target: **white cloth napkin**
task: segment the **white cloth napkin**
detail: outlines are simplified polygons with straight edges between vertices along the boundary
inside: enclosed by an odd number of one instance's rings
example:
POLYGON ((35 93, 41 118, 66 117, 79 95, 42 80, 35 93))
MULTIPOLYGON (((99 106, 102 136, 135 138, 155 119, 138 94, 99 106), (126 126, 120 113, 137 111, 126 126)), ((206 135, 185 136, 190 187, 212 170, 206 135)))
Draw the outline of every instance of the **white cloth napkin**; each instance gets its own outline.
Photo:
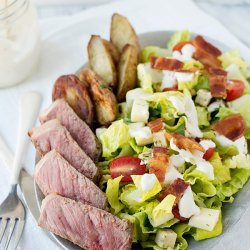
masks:
MULTIPOLYGON (((0 112, 1 116, 0 131, 13 151, 15 150, 18 113, 17 102, 19 95, 29 90, 36 90, 43 94, 44 100, 43 105, 43 109, 51 103, 51 93, 53 84, 57 77, 63 74, 73 73, 82 65, 87 61, 87 56, 86 47, 90 34, 99 34, 104 37, 108 38, 110 18, 114 12, 118 12, 127 16, 132 23, 138 33, 157 30, 175 30, 187 28, 194 32, 209 36, 222 42, 231 47, 235 47, 240 48, 244 57, 250 61, 250 53, 247 47, 245 46, 217 21, 203 12, 190 0, 136 0, 128 0, 126 1, 121 1, 90 9, 69 18, 55 19, 42 23, 43 43, 40 65, 34 75, 28 79, 21 85, 6 89, 0 90, 0 112)), ((36 224, 27 210, 27 219, 24 232, 18 249, 33 250, 59 249, 36 225, 36 224)), ((9 173, 3 168, 1 163, 0 186, 0 201, 7 195, 9 181, 9 173)), ((34 158, 35 152, 31 146, 25 164, 28 170, 32 175, 34 167, 34 158)))

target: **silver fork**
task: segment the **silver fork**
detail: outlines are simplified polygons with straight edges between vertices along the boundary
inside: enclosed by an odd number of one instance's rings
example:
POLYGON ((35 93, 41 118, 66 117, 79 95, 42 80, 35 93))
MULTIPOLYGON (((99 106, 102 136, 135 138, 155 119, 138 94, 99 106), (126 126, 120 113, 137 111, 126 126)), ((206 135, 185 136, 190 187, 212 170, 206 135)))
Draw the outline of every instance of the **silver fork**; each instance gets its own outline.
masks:
POLYGON ((19 178, 19 174, 21 169, 22 161, 26 152, 29 141, 27 134, 29 128, 33 126, 37 117, 40 107, 41 101, 41 97, 39 93, 34 92, 30 92, 25 94, 20 98, 19 109, 19 122, 18 131, 17 146, 13 166, 11 177, 11 189, 7 197, 0 206, 0 244, 4 246, 4 250, 8 248, 10 241, 14 232, 15 235, 11 250, 16 248, 21 237, 25 222, 25 209, 17 194, 17 187, 19 178))

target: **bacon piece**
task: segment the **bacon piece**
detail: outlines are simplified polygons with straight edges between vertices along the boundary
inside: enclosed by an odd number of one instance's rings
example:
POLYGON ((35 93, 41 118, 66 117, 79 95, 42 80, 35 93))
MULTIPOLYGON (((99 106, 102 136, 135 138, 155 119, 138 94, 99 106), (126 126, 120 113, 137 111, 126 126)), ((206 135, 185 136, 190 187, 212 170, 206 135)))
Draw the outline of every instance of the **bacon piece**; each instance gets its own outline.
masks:
POLYGON ((221 51, 208 42, 201 36, 196 36, 192 43, 196 49, 196 50, 193 55, 193 57, 201 62, 205 65, 208 65, 214 67, 219 67, 221 66, 221 62, 216 58, 221 55, 221 51))
POLYGON ((150 163, 149 172, 151 174, 155 174, 159 181, 160 182, 164 182, 167 169, 169 165, 169 157, 167 154, 167 149, 162 147, 154 147, 153 150, 153 156, 150 163))
POLYGON ((157 132, 163 129, 164 127, 163 119, 162 118, 158 118, 158 119, 152 121, 148 123, 148 127, 150 128, 153 133, 156 132, 157 132))
POLYGON ((175 196, 176 197, 175 202, 175 204, 178 204, 180 199, 181 199, 185 191, 189 186, 189 183, 184 181, 183 179, 179 178, 177 178, 165 189, 161 192, 158 198, 160 201, 164 199, 167 195, 171 194, 175 196))
POLYGON ((184 41, 177 43, 173 48, 172 50, 174 51, 179 50, 177 51, 181 51, 181 50, 184 46, 188 44, 192 45, 192 42, 190 41, 184 41))
POLYGON ((171 58, 159 57, 151 56, 150 59, 151 67, 155 69, 161 70, 165 70, 176 71, 182 69, 184 63, 176 59, 171 58))
POLYGON ((215 76, 210 76, 209 79, 210 89, 212 97, 221 98, 225 99, 227 96, 227 92, 226 88, 227 84, 227 77, 223 75, 213 75, 215 76))
POLYGON ((207 69, 209 74, 212 75, 214 75, 219 76, 217 75, 223 76, 227 76, 227 72, 221 68, 209 67, 207 69))
POLYGON ((212 129, 231 140, 234 141, 239 138, 243 136, 247 128, 243 117, 241 114, 233 114, 228 116, 216 123, 212 125, 212 129))
POLYGON ((197 142, 193 139, 188 138, 180 134, 174 133, 166 133, 165 136, 168 141, 171 141, 169 140, 173 139, 175 144, 178 148, 187 150, 191 151, 194 150, 198 150, 202 152, 205 152, 205 149, 197 142))

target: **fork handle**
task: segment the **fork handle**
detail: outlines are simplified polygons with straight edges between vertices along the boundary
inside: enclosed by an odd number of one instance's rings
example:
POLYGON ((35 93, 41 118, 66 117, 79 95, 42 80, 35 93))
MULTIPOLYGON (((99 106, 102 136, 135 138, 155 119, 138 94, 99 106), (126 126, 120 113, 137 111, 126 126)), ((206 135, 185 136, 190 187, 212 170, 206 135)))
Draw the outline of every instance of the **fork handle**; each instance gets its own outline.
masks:
POLYGON ((42 98, 40 94, 36 92, 29 92, 21 96, 21 97, 19 101, 19 120, 18 127, 17 144, 15 154, 12 171, 11 176, 11 185, 16 184, 18 183, 19 175, 24 157, 27 150, 28 145, 29 141, 28 134, 27 134, 29 129, 34 125, 37 118, 41 103, 42 98))

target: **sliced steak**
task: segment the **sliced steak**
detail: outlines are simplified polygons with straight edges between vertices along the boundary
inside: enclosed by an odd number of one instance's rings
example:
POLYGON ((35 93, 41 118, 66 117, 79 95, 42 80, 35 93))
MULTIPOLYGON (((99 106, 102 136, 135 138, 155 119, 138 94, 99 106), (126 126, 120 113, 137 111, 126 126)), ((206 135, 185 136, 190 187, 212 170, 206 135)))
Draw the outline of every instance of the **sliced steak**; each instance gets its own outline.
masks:
POLYGON ((65 197, 69 198, 85 203, 89 204, 98 208, 107 210, 107 199, 105 194, 90 180, 79 172, 74 168, 58 153, 54 149, 48 153, 40 160, 36 166, 35 171, 34 177, 36 182, 41 190, 45 196, 51 193, 57 193, 65 197))
POLYGON ((98 161, 101 152, 100 145, 95 135, 86 123, 78 117, 78 116, 68 104, 64 99, 58 99, 43 113, 40 116, 41 124, 53 119, 58 119, 63 126, 65 126, 70 133, 73 138, 85 152, 93 161, 98 161))
POLYGON ((40 217, 38 221, 38 225, 43 228, 73 242, 74 243, 85 249, 92 250, 127 250, 131 249, 132 239, 132 225, 126 220, 122 220, 111 214, 106 211, 63 197, 56 194, 50 194, 43 200, 42 204, 40 217))
POLYGON ((61 125, 57 119, 48 121, 39 127, 30 129, 28 133, 40 156, 43 156, 50 151, 54 149, 59 153, 75 168, 81 173, 87 177, 95 181, 98 177, 99 173, 98 169, 91 159, 90 159, 75 141, 65 127, 61 125))

